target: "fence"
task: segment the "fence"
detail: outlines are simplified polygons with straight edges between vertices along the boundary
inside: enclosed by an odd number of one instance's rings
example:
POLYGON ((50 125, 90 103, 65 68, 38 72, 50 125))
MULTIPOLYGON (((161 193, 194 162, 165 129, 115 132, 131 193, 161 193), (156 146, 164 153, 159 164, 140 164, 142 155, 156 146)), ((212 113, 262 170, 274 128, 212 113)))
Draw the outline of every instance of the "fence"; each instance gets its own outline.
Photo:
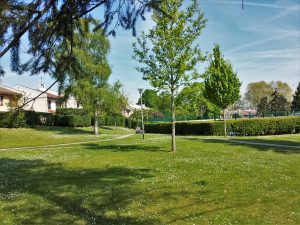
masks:
MULTIPOLYGON (((300 116, 300 111, 294 112, 296 111, 291 112, 285 111, 276 111, 272 112, 266 112, 258 114, 256 112, 255 114, 250 112, 247 114, 239 115, 241 114, 236 113, 228 115, 228 112, 226 115, 226 119, 233 120, 241 119, 246 118, 263 118, 272 117, 293 116, 300 116)), ((221 120, 223 119, 223 115, 218 113, 215 113, 210 117, 206 115, 202 116, 198 116, 184 115, 176 116, 176 121, 180 121, 203 120, 221 120)), ((164 118, 159 118, 153 117, 148 119, 147 122, 153 123, 164 122, 171 122, 172 120, 170 116, 169 115, 164 118)))

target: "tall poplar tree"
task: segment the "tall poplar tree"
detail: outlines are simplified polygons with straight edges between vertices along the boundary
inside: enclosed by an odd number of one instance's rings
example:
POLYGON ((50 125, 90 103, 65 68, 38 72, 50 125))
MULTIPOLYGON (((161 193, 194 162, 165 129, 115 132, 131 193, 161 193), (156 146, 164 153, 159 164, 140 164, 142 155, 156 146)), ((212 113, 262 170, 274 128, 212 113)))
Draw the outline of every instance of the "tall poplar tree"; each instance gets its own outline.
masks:
MULTIPOLYGON (((74 43, 73 52, 75 59, 78 63, 78 68, 71 67, 65 71, 64 75, 65 79, 59 83, 59 91, 64 93, 66 99, 69 95, 73 95, 83 106, 85 108, 92 112, 93 112, 95 121, 94 126, 94 133, 98 135, 98 122, 97 120, 100 110, 106 109, 108 104, 112 102, 108 83, 107 82, 111 73, 111 69, 107 59, 108 54, 110 50, 110 42, 101 30, 92 31, 93 27, 97 26, 99 22, 94 20, 91 22, 86 23, 87 21, 81 19, 81 29, 74 32, 74 43)), ((64 47, 64 45, 59 45, 55 47, 55 54, 59 61, 62 55, 67 51, 64 47)))
POLYGON ((226 136, 226 125, 225 110, 240 98, 240 89, 241 83, 236 73, 234 72, 230 62, 226 61, 221 54, 219 45, 216 45, 213 50, 213 55, 210 62, 209 66, 206 71, 206 77, 204 82, 205 84, 205 90, 204 94, 206 97, 208 99, 223 110, 224 126, 224 136, 226 136))
POLYGON ((136 69, 143 74, 143 78, 149 81, 152 86, 160 90, 167 90, 170 94, 171 99, 172 125, 172 152, 176 152, 175 131, 175 98, 178 91, 179 87, 188 84, 190 81, 199 77, 198 73, 194 70, 197 63, 205 60, 196 42, 201 33, 201 30, 205 27, 206 21, 202 12, 199 7, 198 0, 193 0, 191 4, 187 7, 183 6, 183 0, 164 0, 160 6, 162 10, 154 12, 153 19, 156 24, 148 33, 144 33, 137 39, 137 43, 133 44, 134 52, 134 58, 143 65, 136 69), (162 11, 166 12, 171 16, 166 16, 162 11))

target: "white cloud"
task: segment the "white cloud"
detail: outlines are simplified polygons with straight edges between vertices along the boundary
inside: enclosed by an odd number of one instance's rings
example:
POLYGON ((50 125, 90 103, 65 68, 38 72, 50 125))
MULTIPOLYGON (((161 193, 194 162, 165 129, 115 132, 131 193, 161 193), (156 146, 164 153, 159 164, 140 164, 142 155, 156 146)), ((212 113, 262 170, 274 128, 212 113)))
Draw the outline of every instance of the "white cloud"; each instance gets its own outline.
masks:
MULTIPOLYGON (((295 7, 289 5, 279 4, 268 4, 264 3, 250 2, 244 0, 244 4, 245 6, 262 7, 272 8, 277 9, 281 9, 295 11, 295 7)), ((210 3, 225 4, 238 5, 242 6, 242 0, 232 1, 228 1, 211 0, 207 1, 203 1, 203 3, 210 3)), ((298 8, 299 10, 299 5, 298 8)))

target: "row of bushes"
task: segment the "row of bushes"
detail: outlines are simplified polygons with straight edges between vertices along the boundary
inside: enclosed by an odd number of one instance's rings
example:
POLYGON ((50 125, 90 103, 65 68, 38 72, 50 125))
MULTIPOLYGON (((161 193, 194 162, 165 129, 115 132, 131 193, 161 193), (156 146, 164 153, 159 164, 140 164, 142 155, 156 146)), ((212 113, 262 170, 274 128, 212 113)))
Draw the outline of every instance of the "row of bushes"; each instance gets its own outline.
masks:
MULTIPOLYGON (((89 114, 89 113, 82 109, 58 109, 56 114, 45 113, 30 111, 25 111, 2 113, 0 115, 0 127, 11 127, 15 128, 20 127, 49 126, 54 126, 77 127, 85 127, 90 126, 94 124, 94 120, 89 114)), ((103 116, 99 116, 99 126, 112 126, 127 127, 134 130, 137 126, 141 126, 141 121, 129 118, 121 117, 103 116)))
POLYGON ((62 115, 46 113, 30 111, 21 111, 17 112, 0 113, 0 127, 9 127, 13 128, 24 127, 47 126, 59 126, 76 127, 80 127, 91 126, 91 115, 62 115))
MULTIPOLYGON (((135 119, 122 117, 114 116, 101 116, 98 118, 98 122, 100 126, 111 126, 126 127, 131 129, 135 129, 137 127, 141 127, 141 120, 137 120, 135 119)), ((94 120, 92 118, 92 124, 94 124, 94 120)))
MULTIPOLYGON (((277 134, 285 134, 300 133, 300 117, 280 117, 278 118, 260 118, 254 119, 232 120, 227 120, 227 134, 231 135, 244 136, 272 135, 277 134)), ((223 121, 210 121, 208 122, 176 122, 176 134, 181 135, 209 135, 220 136, 224 135, 224 125, 223 121)), ((171 134, 171 123, 145 123, 145 133, 152 133, 171 134)))

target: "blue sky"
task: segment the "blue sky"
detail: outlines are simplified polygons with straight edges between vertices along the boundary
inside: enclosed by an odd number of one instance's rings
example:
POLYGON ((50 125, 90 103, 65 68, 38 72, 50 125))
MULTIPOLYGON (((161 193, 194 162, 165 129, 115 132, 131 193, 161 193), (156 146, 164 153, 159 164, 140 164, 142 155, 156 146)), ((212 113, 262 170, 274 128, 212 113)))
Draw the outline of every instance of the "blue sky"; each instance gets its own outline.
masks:
MULTIPOLYGON (((248 83, 263 80, 267 81, 280 80, 287 82, 295 90, 298 82, 300 81, 300 0, 265 0, 255 1, 244 0, 245 10, 241 9, 241 0, 201 0, 200 5, 203 10, 208 21, 207 26, 203 31, 201 36, 198 40, 203 52, 212 52, 214 43, 219 43, 226 59, 230 60, 242 83, 241 91, 244 92, 248 83)), ((125 92, 131 102, 136 102, 138 95, 137 87, 148 88, 152 88, 134 68, 137 64, 132 58, 133 52, 131 46, 135 39, 130 31, 118 29, 116 38, 110 37, 112 50, 109 56, 109 61, 112 67, 111 82, 119 80, 123 83, 125 92)), ((35 89, 40 82, 40 77, 42 77, 46 85, 50 85, 52 81, 50 77, 46 74, 38 76, 29 76, 28 74, 18 75, 9 70, 9 56, 7 55, 1 59, 1 63, 4 67, 6 71, 5 77, 1 78, 3 84, 10 86, 18 83, 26 85, 35 89)), ((137 26, 137 36, 143 31, 147 31, 154 25, 149 14, 146 21, 140 21, 137 26)), ((208 64, 204 63, 198 65, 198 71, 203 71, 208 64)), ((101 14, 99 11, 94 14, 101 14)))

